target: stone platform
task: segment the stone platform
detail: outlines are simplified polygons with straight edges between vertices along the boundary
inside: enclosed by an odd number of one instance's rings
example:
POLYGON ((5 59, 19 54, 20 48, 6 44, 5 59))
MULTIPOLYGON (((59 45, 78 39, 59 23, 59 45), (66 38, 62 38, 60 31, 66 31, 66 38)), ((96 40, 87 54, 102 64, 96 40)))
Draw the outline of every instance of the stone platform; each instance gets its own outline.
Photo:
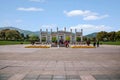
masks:
POLYGON ((98 48, 92 48, 88 49, 88 48, 81 49, 65 48, 63 47, 59 48, 55 48, 55 47, 47 49, 34 48, 23 48, 27 45, 9 45, 7 46, 0 46, 0 80, 120 80, 120 46, 113 46, 103 45, 98 48))

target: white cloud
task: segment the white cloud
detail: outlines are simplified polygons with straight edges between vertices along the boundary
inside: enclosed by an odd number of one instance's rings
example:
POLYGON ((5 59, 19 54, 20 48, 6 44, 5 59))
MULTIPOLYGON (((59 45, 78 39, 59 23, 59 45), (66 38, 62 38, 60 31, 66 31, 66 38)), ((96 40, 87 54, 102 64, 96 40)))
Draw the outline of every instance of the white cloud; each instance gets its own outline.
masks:
POLYGON ((21 8, 17 8, 17 10, 22 11, 43 11, 45 9, 39 8, 32 7, 28 8, 20 7, 21 8))
POLYGON ((74 30, 77 29, 78 30, 83 29, 84 31, 84 33, 89 33, 103 31, 110 31, 114 30, 114 28, 109 26, 103 25, 99 25, 85 24, 77 24, 79 25, 72 26, 69 28, 74 30))
POLYGON ((87 16, 82 19, 85 20, 93 20, 102 19, 108 17, 108 15, 96 16, 98 15, 90 15, 92 16, 87 16))
POLYGON ((99 15, 98 13, 92 12, 88 10, 83 10, 85 11, 81 10, 74 10, 67 12, 68 11, 64 11, 64 15, 65 14, 69 17, 78 16, 82 16, 83 18, 83 20, 93 20, 102 19, 108 17, 108 15, 99 15))
POLYGON ((74 10, 69 12, 65 11, 64 12, 65 14, 70 17, 73 16, 80 16, 84 14, 84 12, 80 10, 74 10))
POLYGON ((46 1, 44 0, 29 0, 32 2, 38 2, 42 3, 46 1))

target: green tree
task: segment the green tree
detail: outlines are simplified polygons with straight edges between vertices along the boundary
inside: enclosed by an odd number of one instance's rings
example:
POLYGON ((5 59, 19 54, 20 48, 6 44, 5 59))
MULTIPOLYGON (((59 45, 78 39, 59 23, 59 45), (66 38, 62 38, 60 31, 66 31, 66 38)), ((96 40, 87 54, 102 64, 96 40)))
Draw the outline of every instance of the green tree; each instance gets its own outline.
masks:
POLYGON ((119 31, 117 32, 116 33, 116 40, 120 41, 120 31, 119 31))
POLYGON ((108 33, 104 31, 100 31, 102 32, 98 32, 97 37, 98 40, 103 41, 107 41, 108 39, 108 33))
POLYGON ((39 37, 33 34, 32 34, 30 35, 29 36, 29 40, 32 41, 39 41, 39 37))
POLYGON ((0 39, 2 40, 6 40, 6 31, 11 30, 9 29, 3 29, 5 30, 1 30, 0 33, 0 39))
POLYGON ((29 41, 29 37, 28 33, 25 37, 25 40, 28 41, 29 41))
POLYGON ((24 42, 25 38, 24 33, 21 33, 21 40, 23 40, 24 42))
POLYGON ((69 41, 70 41, 70 36, 66 36, 66 40, 69 41))
POLYGON ((108 37, 109 41, 115 41, 116 33, 117 32, 113 31, 108 33, 108 37))
POLYGON ((79 42, 81 41, 81 38, 80 37, 76 37, 76 41, 79 42))
POLYGON ((52 38, 52 42, 54 42, 58 39, 57 38, 53 36, 52 38))
POLYGON ((87 41, 87 37, 84 36, 83 39, 83 41, 87 41))
POLYGON ((5 34, 6 38, 6 40, 20 40, 21 38, 21 33, 20 35, 19 31, 15 30, 7 30, 5 34))

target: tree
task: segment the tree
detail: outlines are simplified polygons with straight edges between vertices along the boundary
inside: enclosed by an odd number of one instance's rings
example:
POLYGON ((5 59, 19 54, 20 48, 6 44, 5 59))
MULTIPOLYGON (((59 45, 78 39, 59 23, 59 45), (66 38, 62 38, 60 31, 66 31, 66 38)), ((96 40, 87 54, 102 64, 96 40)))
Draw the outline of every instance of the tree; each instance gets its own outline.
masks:
POLYGON ((2 40, 6 40, 6 31, 11 30, 9 29, 5 29, 1 31, 0 32, 0 39, 2 40))
POLYGON ((80 37, 76 37, 76 41, 79 42, 81 41, 81 38, 80 37))
POLYGON ((70 36, 66 36, 66 40, 69 41, 70 41, 70 36))
POLYGON ((119 40, 120 42, 120 31, 116 32, 116 40, 119 40))
POLYGON ((22 32, 21 34, 21 40, 24 40, 25 38, 24 34, 22 32))
POLYGON ((52 38, 52 42, 56 42, 57 38, 53 36, 52 38))
POLYGON ((115 31, 111 31, 113 32, 109 32, 108 35, 108 40, 111 41, 115 41, 116 33, 115 31))
POLYGON ((83 41, 87 41, 87 37, 85 35, 83 38, 83 41))
POLYGON ((108 39, 108 33, 104 31, 100 31, 102 32, 98 32, 97 37, 98 40, 103 41, 107 41, 108 39))
POLYGON ((96 41, 96 37, 93 37, 92 40, 93 41, 95 42, 96 41))
POLYGON ((25 40, 29 41, 29 35, 27 34, 25 38, 25 40))
POLYGON ((6 40, 20 40, 21 38, 21 33, 20 35, 19 31, 15 30, 7 30, 5 36, 6 36, 6 40))
POLYGON ((29 35, 29 40, 32 41, 38 41, 39 39, 39 37, 33 34, 29 35))

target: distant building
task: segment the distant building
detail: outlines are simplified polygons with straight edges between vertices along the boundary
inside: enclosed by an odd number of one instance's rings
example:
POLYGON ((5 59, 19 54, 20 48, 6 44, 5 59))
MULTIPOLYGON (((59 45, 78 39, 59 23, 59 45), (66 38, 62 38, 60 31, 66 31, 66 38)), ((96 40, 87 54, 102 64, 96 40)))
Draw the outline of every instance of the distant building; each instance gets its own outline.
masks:
POLYGON ((69 37, 70 38, 69 42, 71 43, 75 43, 78 41, 76 40, 78 36, 80 38, 80 42, 84 41, 83 40, 83 30, 82 28, 80 32, 77 31, 77 29, 75 29, 75 33, 74 34, 71 28, 70 31, 66 31, 66 28, 64 28, 64 31, 61 31, 57 29, 59 28, 55 29, 58 31, 54 32, 56 31, 52 31, 52 28, 50 32, 49 33, 47 28, 46 31, 42 31, 42 29, 40 29, 40 43, 44 42, 41 40, 44 38, 46 43, 51 43, 52 42, 52 38, 55 37, 56 37, 56 41, 59 42, 60 41, 64 41, 62 42, 66 41, 66 37, 69 37))

